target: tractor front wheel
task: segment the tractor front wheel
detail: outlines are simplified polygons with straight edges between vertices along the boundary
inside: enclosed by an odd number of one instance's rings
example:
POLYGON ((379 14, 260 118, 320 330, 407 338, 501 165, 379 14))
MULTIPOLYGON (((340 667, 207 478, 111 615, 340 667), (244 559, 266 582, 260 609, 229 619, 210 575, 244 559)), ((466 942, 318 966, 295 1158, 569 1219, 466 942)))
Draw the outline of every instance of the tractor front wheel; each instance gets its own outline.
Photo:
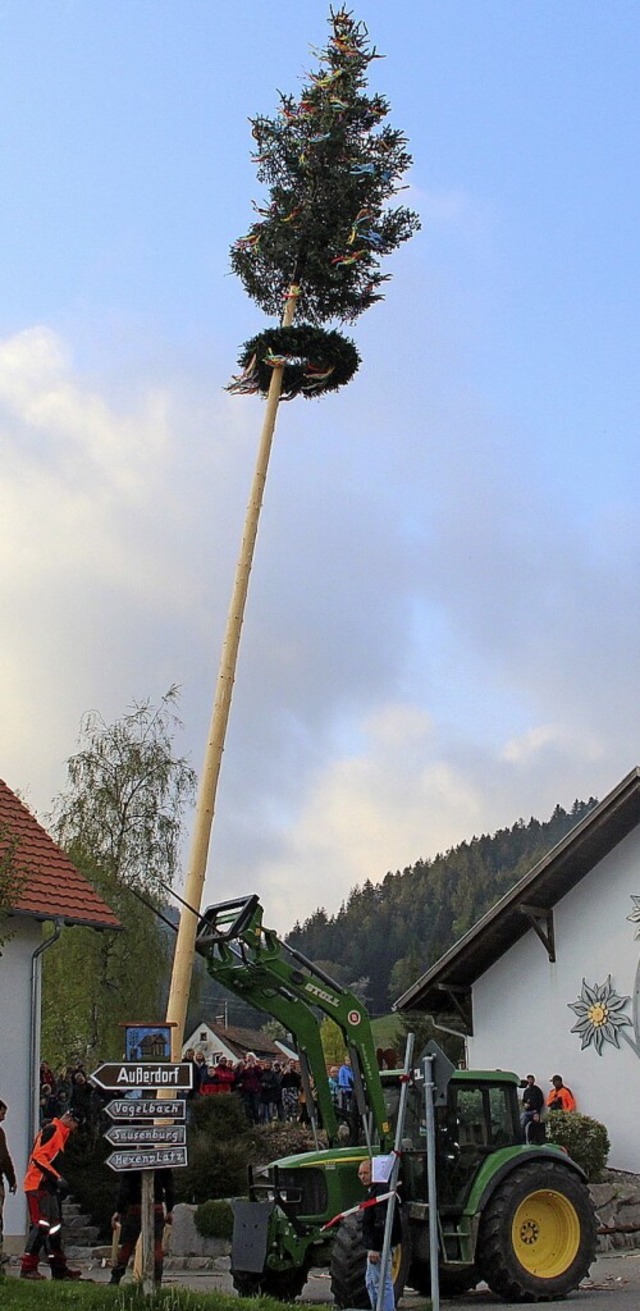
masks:
POLYGON ((495 1293, 510 1301, 544 1301, 564 1297, 577 1286, 587 1273, 595 1255, 596 1226, 594 1214, 587 1189, 575 1172, 558 1162, 538 1160, 528 1166, 515 1169, 493 1193, 482 1215, 476 1253, 476 1264, 480 1275, 495 1293))
POLYGON ((232 1272, 234 1288, 240 1297, 249 1298, 267 1296, 283 1302, 293 1302, 300 1296, 307 1281, 309 1270, 308 1262, 303 1266, 282 1271, 265 1270, 260 1274, 236 1271, 232 1272))
POLYGON ((245 1298, 257 1297, 261 1295, 260 1282, 260 1276, 252 1273, 240 1272, 232 1272, 232 1279, 234 1288, 240 1297, 245 1298))

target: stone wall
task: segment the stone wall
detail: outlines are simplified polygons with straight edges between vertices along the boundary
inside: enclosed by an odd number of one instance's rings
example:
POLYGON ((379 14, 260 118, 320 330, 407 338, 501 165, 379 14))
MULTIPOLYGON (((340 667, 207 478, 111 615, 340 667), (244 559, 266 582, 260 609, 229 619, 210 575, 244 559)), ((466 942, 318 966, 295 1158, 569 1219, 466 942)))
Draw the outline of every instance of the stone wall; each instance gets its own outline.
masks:
POLYGON ((169 1254, 173 1257, 204 1257, 212 1259, 224 1255, 228 1255, 230 1251, 230 1240, 201 1236, 195 1225, 196 1206, 180 1203, 175 1206, 173 1212, 173 1222, 171 1227, 170 1250, 169 1254))
POLYGON ((605 1170, 602 1183, 590 1185, 590 1192, 596 1212, 599 1229, 613 1230, 613 1232, 599 1234, 597 1251, 601 1253, 624 1249, 636 1248, 640 1246, 640 1175, 616 1170, 605 1170))

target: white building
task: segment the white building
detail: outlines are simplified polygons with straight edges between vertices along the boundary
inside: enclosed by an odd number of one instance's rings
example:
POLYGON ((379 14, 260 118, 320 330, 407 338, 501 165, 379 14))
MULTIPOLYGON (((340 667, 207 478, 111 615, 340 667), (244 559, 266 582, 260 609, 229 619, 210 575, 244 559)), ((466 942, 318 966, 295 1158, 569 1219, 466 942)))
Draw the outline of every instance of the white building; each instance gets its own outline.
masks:
POLYGON ((558 1072, 577 1097, 578 1110, 606 1124, 611 1141, 610 1166, 640 1173, 640 1142, 637 1107, 640 1071, 640 769, 636 768, 486 914, 479 922, 396 1002, 396 1009, 426 1011, 435 1017, 458 1015, 456 1026, 465 1034, 469 1067, 512 1069, 523 1077, 531 1071, 546 1095, 552 1076, 558 1072))
POLYGON ((18 1190, 15 1196, 7 1194, 4 1209, 5 1251, 22 1250, 26 1224, 25 1199, 21 1187, 29 1153, 38 1124, 40 1044, 40 981, 42 954, 55 946, 65 925, 84 925, 100 930, 117 930, 123 928, 114 914, 5 783, 0 780, 0 857, 13 850, 12 865, 17 881, 11 913, 0 927, 0 937, 6 938, 0 949, 0 1099, 8 1105, 7 1117, 3 1126, 17 1176, 18 1190))

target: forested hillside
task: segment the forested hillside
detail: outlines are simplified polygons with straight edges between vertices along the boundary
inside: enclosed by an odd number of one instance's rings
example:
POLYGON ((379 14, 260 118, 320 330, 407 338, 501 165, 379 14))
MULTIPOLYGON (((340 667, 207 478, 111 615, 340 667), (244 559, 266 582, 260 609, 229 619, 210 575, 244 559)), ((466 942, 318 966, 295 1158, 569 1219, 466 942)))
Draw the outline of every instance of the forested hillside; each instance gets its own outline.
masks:
POLYGON ((547 822, 519 820, 512 828, 468 840, 444 854, 388 875, 377 885, 369 881, 352 891, 337 915, 330 918, 322 908, 293 929, 286 940, 343 984, 353 984, 373 1015, 384 1013, 398 996, 428 968, 596 804, 592 797, 587 803, 576 801, 569 813, 558 805, 547 822))

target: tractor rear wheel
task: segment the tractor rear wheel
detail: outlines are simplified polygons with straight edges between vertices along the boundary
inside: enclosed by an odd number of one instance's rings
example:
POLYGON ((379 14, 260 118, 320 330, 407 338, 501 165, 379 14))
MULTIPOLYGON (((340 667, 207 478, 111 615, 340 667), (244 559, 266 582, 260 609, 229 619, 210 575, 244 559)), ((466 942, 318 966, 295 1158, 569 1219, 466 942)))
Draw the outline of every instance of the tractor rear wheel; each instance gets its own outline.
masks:
MULTIPOLYGON (((331 1267, 331 1288, 336 1305, 341 1308, 369 1308, 370 1304, 365 1283, 366 1253, 362 1238, 362 1215, 348 1216, 340 1225, 332 1246, 331 1267)), ((396 1305, 402 1296, 406 1280, 409 1261, 409 1241, 404 1241, 393 1250, 391 1269, 396 1305)))
POLYGON ((586 1275, 595 1256, 596 1227, 594 1214, 587 1189, 574 1171, 559 1162, 537 1159, 529 1166, 516 1168, 493 1193, 481 1218, 476 1257, 479 1274, 495 1293, 510 1301, 544 1301, 563 1297, 575 1288, 586 1275))

